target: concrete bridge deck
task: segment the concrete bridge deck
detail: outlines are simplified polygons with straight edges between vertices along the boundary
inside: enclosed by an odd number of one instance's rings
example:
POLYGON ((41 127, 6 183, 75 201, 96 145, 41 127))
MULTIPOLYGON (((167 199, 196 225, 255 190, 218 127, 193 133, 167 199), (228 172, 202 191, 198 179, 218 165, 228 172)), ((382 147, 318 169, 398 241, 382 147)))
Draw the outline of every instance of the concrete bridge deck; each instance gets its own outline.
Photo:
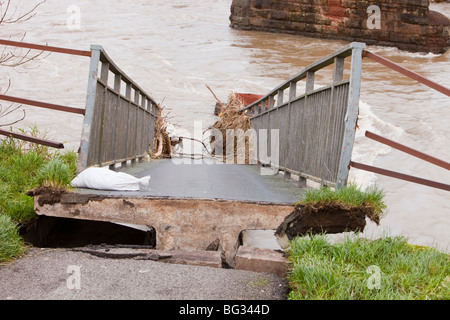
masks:
POLYGON ((266 174, 273 172, 271 168, 263 168, 257 165, 249 165, 229 164, 218 162, 211 164, 203 160, 192 160, 192 163, 181 163, 181 159, 159 159, 126 167, 120 171, 131 175, 135 177, 140 178, 151 175, 150 186, 149 190, 133 191, 107 191, 87 189, 77 189, 76 191, 83 194, 93 194, 109 196, 163 197, 229 200, 252 202, 261 202, 275 204, 284 204, 291 205, 301 197, 305 190, 275 174, 266 174))
POLYGON ((106 191, 86 189, 79 189, 63 194, 55 201, 47 202, 43 195, 35 195, 35 209, 38 214, 57 217, 140 225, 154 228, 156 232, 156 249, 167 250, 176 249, 191 250, 204 250, 213 248, 222 252, 224 263, 234 267, 241 232, 245 230, 275 230, 294 209, 294 202, 298 200, 305 190, 277 175, 261 175, 261 167, 254 165, 243 165, 218 163, 208 164, 204 161, 190 164, 177 164, 170 159, 164 159, 141 163, 134 166, 124 168, 122 171, 137 177, 151 176, 149 190, 138 191, 106 191))

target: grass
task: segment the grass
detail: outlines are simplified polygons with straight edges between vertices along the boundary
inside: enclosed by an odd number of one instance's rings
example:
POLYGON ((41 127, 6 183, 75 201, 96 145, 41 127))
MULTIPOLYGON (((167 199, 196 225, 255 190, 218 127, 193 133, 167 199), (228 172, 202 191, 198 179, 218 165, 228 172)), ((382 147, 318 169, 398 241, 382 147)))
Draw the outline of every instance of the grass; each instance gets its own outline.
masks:
MULTIPOLYGON (((17 231, 19 226, 27 223, 36 216, 34 209, 33 199, 25 194, 29 190, 41 186, 47 186, 57 188, 68 188, 76 172, 76 164, 77 154, 73 152, 60 153, 47 147, 33 144, 10 138, 0 140, 0 233, 1 237, 0 250, 0 262, 5 262, 22 253, 23 247, 17 231), (14 247, 17 253, 12 253, 14 247)), ((40 135, 36 128, 30 128, 25 134, 36 136, 40 135)))
POLYGON ((327 187, 323 187, 319 189, 311 189, 306 192, 298 204, 311 205, 311 206, 324 205, 331 203, 339 204, 343 206, 358 207, 365 207, 370 208, 372 212, 370 217, 373 221, 378 222, 385 215, 386 205, 383 200, 385 193, 376 186, 369 187, 363 192, 355 183, 349 183, 346 187, 342 188, 334 189, 327 187))
POLYGON ((353 238, 348 237, 344 242, 331 244, 324 234, 311 237, 303 237, 292 240, 288 253, 291 268, 287 277, 291 289, 288 295, 289 300, 347 300, 351 299, 360 300, 399 300, 450 299, 450 256, 432 248, 410 245, 404 237, 385 238, 372 241, 357 237, 353 238))
POLYGON ((18 232, 17 226, 14 222, 10 217, 6 215, 0 214, 0 263, 9 261, 23 254, 25 250, 24 244, 18 232))

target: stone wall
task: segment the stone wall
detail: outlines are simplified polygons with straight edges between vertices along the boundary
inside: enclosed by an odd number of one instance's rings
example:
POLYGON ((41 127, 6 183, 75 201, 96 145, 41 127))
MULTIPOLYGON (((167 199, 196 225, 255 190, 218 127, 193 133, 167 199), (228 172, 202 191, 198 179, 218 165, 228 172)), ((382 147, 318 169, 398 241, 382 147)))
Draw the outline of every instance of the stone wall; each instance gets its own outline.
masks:
POLYGON ((364 42, 370 45, 393 46, 403 50, 418 52, 444 53, 450 46, 450 19, 439 13, 429 10, 429 0, 378 0, 368 1, 344 0, 233 0, 231 7, 231 27, 238 29, 288 33, 314 37, 364 42))

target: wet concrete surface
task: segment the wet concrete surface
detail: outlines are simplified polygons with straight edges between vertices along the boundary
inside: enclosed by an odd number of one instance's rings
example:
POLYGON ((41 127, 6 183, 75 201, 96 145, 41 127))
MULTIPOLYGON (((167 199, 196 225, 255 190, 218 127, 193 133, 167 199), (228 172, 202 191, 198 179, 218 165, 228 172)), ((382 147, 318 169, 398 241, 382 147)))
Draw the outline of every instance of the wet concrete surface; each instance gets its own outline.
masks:
POLYGON ((187 159, 161 159, 126 167, 120 171, 131 175, 135 177, 140 178, 151 175, 150 186, 148 190, 134 191, 107 191, 84 189, 77 189, 77 192, 114 196, 124 195, 131 196, 140 196, 188 198, 233 200, 291 204, 299 199, 305 190, 275 174, 270 174, 273 169, 252 165, 228 164, 217 162, 211 163, 204 160, 193 160, 188 163, 182 163, 187 159))
POLYGON ((0 300, 7 300, 282 300, 286 298, 287 286, 284 278, 271 274, 220 268, 172 264, 148 260, 102 258, 74 250, 68 249, 46 249, 32 248, 25 256, 7 265, 0 266, 0 300))

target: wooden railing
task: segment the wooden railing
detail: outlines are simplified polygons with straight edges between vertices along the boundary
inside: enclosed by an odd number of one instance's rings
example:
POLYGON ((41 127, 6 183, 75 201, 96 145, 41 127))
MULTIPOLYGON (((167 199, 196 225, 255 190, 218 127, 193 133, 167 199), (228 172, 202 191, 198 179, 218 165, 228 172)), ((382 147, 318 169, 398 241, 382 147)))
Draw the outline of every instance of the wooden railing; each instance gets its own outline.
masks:
POLYGON ((155 122, 157 111, 157 104, 153 98, 143 90, 123 72, 111 60, 101 46, 92 45, 91 50, 91 58, 89 75, 87 99, 78 164, 78 172, 90 166, 97 165, 103 166, 108 165, 113 166, 118 163, 135 162, 146 156, 153 143, 155 122), (109 86, 109 82, 114 83, 109 86))
MULTIPOLYGON (((157 104, 150 95, 143 90, 123 72, 111 60, 101 46, 91 45, 91 51, 86 51, 6 40, 0 39, 0 45, 20 47, 31 49, 86 57, 90 57, 90 63, 87 96, 85 109, 76 108, 0 94, 0 100, 24 104, 37 107, 84 115, 84 119, 77 167, 79 172, 90 166, 97 165, 113 165, 141 159, 146 156, 153 143, 155 120, 157 112, 157 104), (108 83, 110 73, 114 76, 111 87, 108 83)), ((63 144, 12 133, 1 130, 0 134, 57 148, 64 148, 63 144)))
POLYGON ((359 101, 362 61, 362 52, 365 47, 364 43, 352 43, 339 50, 315 62, 290 79, 271 91, 265 96, 244 109, 251 115, 251 125, 257 135, 259 145, 266 144, 268 150, 272 150, 272 144, 277 143, 279 158, 277 162, 266 163, 267 156, 259 147, 256 156, 260 163, 273 165, 275 169, 284 171, 286 178, 292 174, 299 175, 299 185, 305 186, 308 179, 330 186, 344 186, 347 182, 355 135, 356 125, 359 109, 359 101), (314 89, 315 73, 320 70, 334 64, 333 78, 328 86, 314 89), (351 57, 351 65, 349 78, 344 80, 344 62, 347 57, 351 57), (306 78, 305 92, 298 92, 297 83, 306 78), (278 141, 272 141, 271 131, 278 130, 278 141), (289 91, 288 100, 284 101, 284 90, 289 91))

